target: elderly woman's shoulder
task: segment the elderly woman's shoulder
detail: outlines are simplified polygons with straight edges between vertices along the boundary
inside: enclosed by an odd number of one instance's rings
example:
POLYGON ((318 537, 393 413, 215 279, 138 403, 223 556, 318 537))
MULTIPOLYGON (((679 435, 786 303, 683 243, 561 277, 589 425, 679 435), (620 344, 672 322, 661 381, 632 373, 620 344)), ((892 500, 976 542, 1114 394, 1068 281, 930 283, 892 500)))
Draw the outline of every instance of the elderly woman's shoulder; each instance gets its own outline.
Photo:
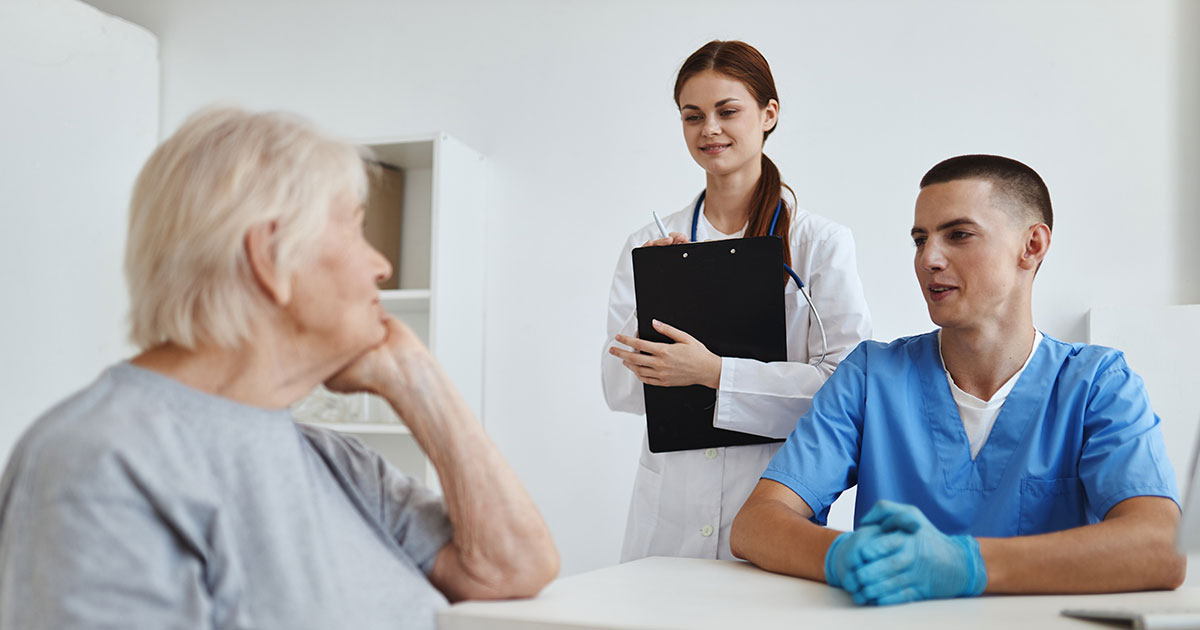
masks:
POLYGON ((80 457, 90 450, 108 450, 111 446, 120 444, 125 431, 120 427, 138 414, 132 413, 124 415, 121 408, 128 408, 132 388, 122 381, 122 364, 107 369, 92 383, 63 400, 42 414, 29 428, 18 443, 14 451, 14 459, 21 454, 41 461, 65 456, 80 457))
POLYGON ((50 409, 33 423, 15 446, 7 466, 5 495, 19 488, 48 501, 67 495, 107 496, 120 501, 127 494, 139 495, 147 490, 146 484, 168 486, 185 483, 204 471, 214 432, 219 435, 229 418, 217 418, 213 426, 203 426, 195 421, 205 415, 203 394, 181 397, 176 389, 187 389, 179 384, 171 385, 167 378, 122 362, 105 370, 95 381, 50 409))

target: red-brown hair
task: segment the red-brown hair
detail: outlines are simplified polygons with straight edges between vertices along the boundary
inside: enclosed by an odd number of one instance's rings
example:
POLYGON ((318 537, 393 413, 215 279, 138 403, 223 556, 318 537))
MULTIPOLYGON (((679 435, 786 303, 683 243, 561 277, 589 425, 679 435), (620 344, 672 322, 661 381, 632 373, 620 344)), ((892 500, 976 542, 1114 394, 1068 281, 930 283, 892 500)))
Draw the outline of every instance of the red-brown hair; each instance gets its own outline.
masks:
MULTIPOLYGON (((674 98, 677 105, 684 84, 696 74, 710 70, 739 81, 745 86, 760 108, 765 108, 773 98, 778 104, 779 98, 768 62, 758 50, 745 42, 714 40, 706 44, 689 56, 680 69, 674 87, 674 98)), ((764 152, 761 158, 761 174, 749 203, 749 216, 745 233, 746 237, 767 235, 777 204, 783 202, 775 235, 782 236, 785 260, 790 265, 792 261, 790 254, 790 230, 792 209, 782 197, 781 188, 785 188, 794 195, 794 191, 783 182, 779 170, 764 152)), ((778 124, 763 132, 764 142, 778 124)))

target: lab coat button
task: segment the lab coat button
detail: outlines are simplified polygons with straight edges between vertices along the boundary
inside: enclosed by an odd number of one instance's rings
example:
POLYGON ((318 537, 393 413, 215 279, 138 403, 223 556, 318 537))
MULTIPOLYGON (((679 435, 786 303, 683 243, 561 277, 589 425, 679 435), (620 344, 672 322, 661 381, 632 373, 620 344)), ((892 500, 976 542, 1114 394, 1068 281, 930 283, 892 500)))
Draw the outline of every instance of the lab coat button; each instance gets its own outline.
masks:
POLYGON ((713 531, 713 527, 709 525, 706 525, 701 528, 700 532, 703 537, 708 537, 712 535, 713 531))
POLYGON ((717 458, 717 450, 714 448, 708 448, 704 454, 707 459, 711 460, 717 458))

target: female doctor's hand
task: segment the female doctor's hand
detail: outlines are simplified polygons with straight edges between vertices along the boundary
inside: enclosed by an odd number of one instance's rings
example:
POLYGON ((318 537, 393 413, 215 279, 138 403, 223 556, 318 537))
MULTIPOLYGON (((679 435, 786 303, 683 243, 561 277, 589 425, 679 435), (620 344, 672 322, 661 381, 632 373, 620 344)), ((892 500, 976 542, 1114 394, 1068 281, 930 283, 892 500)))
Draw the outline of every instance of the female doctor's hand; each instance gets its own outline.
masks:
POLYGON ((621 335, 616 335, 616 341, 631 347, 633 351, 622 350, 614 346, 609 348, 609 353, 621 359, 625 366, 633 372, 641 382, 652 385, 670 387, 700 384, 715 389, 719 387, 721 368, 721 358, 711 352, 700 342, 690 335, 655 319, 653 324, 656 331, 672 339, 676 343, 659 343, 621 335))
POLYGON ((660 246, 665 246, 679 244, 683 244, 689 242, 688 238, 685 234, 678 232, 671 232, 669 236, 657 239, 651 239, 645 242, 641 247, 660 246))

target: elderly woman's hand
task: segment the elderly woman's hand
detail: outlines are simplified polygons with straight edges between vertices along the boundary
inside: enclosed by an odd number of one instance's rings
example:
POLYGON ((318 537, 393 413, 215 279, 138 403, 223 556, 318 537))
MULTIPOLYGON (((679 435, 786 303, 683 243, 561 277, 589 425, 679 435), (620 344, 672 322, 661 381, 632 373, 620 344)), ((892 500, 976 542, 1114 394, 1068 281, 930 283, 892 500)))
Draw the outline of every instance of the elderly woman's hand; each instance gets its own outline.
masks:
POLYGON ((365 391, 382 395, 396 384, 398 380, 405 381, 409 370, 402 369, 413 359, 422 362, 433 358, 413 331, 405 324, 391 315, 385 315, 387 334, 383 341, 356 358, 325 382, 325 386, 331 390, 345 393, 365 391))
POLYGON ((450 601, 533 597, 558 574, 559 558, 550 532, 531 498, 441 366, 407 326, 386 315, 387 337, 381 344, 367 351, 326 382, 328 388, 340 391, 370 391, 384 397, 392 406, 437 470, 454 533, 452 540, 438 551, 428 578, 450 601))

